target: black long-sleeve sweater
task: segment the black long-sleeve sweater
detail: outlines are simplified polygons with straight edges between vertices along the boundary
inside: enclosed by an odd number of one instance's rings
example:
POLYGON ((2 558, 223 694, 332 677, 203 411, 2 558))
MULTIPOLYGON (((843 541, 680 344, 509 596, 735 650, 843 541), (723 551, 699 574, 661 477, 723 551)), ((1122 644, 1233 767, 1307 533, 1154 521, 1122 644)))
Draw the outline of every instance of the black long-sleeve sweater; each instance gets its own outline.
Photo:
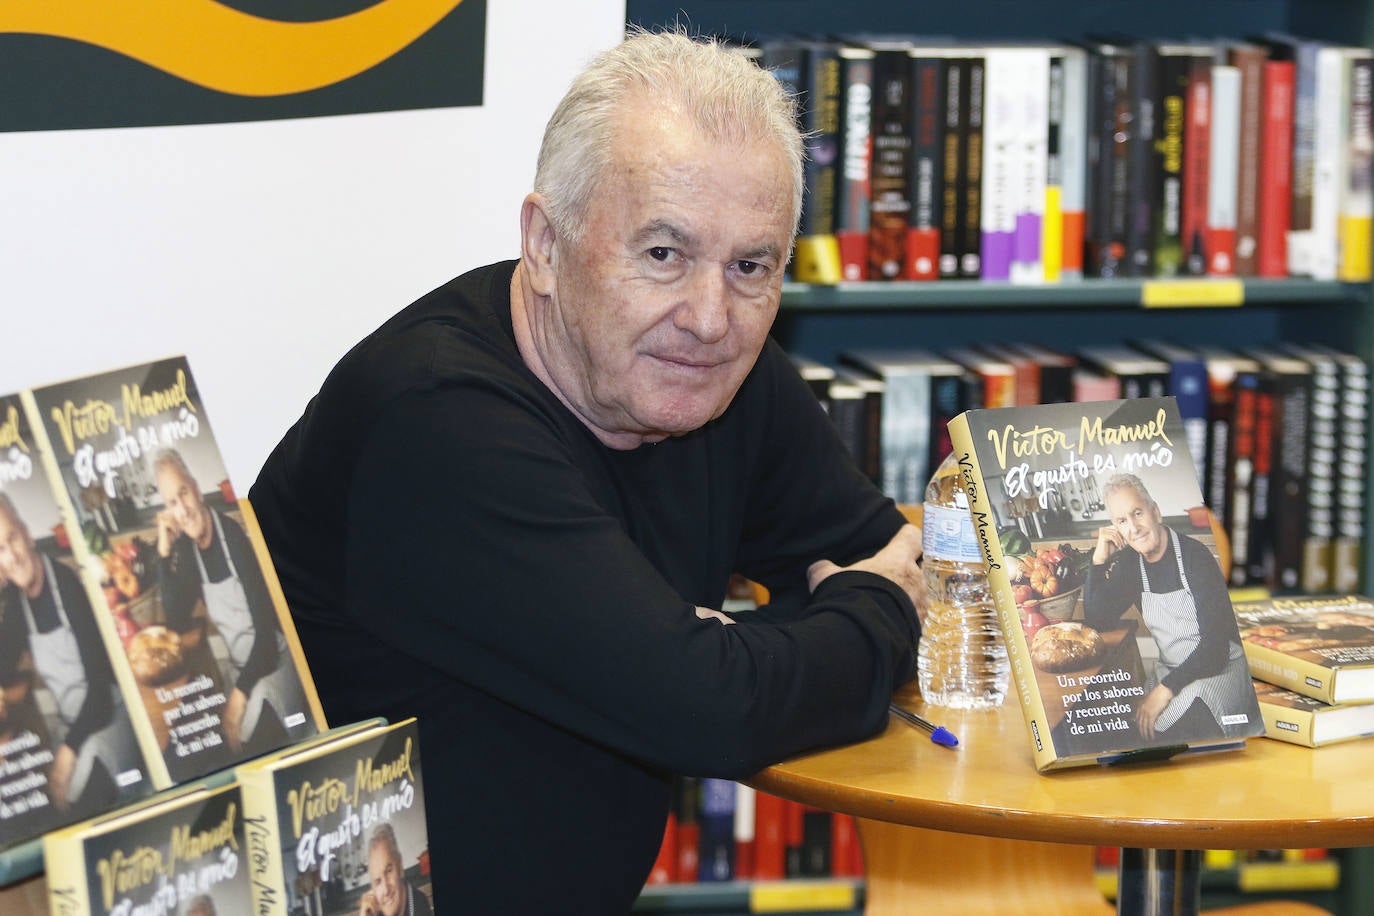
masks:
POLYGON ((817 557, 848 563, 883 546, 904 520, 855 468, 809 390, 771 341, 727 413, 693 434, 625 452, 605 448, 525 367, 514 344, 508 296, 514 261, 460 276, 397 315, 345 357, 268 460, 251 493, 329 717, 336 724, 370 715, 420 716, 436 905, 469 913, 611 913, 627 911, 647 874, 662 836, 673 773, 742 777, 801 750, 866 738, 884 726, 891 689, 913 677, 918 627, 908 598, 884 578, 857 572, 836 574, 807 596, 804 570, 817 557), (733 627, 696 618, 694 605, 720 607, 729 575, 736 570, 771 588, 779 602, 733 627))

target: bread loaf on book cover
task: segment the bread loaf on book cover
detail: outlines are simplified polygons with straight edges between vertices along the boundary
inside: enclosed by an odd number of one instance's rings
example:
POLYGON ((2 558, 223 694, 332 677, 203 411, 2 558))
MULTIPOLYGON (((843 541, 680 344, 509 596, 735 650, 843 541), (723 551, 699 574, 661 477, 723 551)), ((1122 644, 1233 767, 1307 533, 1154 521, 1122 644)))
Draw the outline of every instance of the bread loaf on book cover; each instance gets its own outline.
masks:
POLYGON ((1042 770, 1235 746, 1264 731, 1251 679, 1178 410, 1173 398, 1150 398, 965 411, 949 425, 952 439, 1028 728, 1036 766, 1042 770))
POLYGON ((77 561, 155 786, 164 788, 315 734, 325 720, 283 596, 250 507, 236 498, 200 392, 186 359, 178 356, 30 389, 21 396, 77 561))

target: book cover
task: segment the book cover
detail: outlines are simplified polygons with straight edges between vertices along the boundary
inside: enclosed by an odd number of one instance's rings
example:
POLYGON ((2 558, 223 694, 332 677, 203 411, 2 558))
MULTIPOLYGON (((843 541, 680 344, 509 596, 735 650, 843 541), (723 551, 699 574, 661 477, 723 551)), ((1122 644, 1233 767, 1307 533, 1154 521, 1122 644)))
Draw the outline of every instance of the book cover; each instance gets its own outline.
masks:
POLYGON ((839 49, 841 88, 841 151, 842 161, 835 192, 835 229, 844 281, 858 281, 868 279, 868 237, 870 218, 870 201, 871 105, 873 86, 873 51, 863 47, 844 46, 839 49))
POLYGON ((238 785, 230 783, 211 787, 199 783, 161 793, 129 807, 55 831, 44 838, 44 857, 47 876, 49 912, 55 916, 132 916, 136 914, 183 914, 189 916, 253 913, 248 879, 249 860, 241 795, 238 785))
MULTIPOLYGON (((97 614, 109 617, 106 609, 93 607, 71 549, 70 537, 84 537, 66 526, 19 396, 0 397, 0 848, 6 848, 68 823, 90 818, 151 791, 151 781, 134 733, 124 693, 119 689, 97 614)), ((125 586, 136 591, 137 579, 125 586)))
POLYGON ((1298 595, 1235 602, 1235 612, 1252 676, 1328 704, 1374 702, 1374 599, 1360 595, 1298 595))
POLYGON ((352 724, 237 766, 234 774, 242 790, 247 859, 244 868, 252 889, 252 911, 259 916, 282 916, 305 912, 326 916, 408 913, 431 916, 434 909, 425 807, 425 782, 417 721, 410 718, 391 725, 375 720, 352 724))
POLYGON ((1266 728, 1265 737, 1312 748, 1374 735, 1374 704, 1342 705, 1330 705, 1276 685, 1256 679, 1255 686, 1266 728))
POLYGON ((185 358, 179 356, 32 389, 22 394, 68 530, 85 585, 93 607, 109 621, 102 629, 156 788, 182 782, 314 734, 325 722, 294 627, 250 507, 236 499, 201 394, 185 358), (144 583, 129 582, 130 562, 144 565, 144 583))
POLYGON ((982 548, 1038 770, 1233 747, 1264 730, 1209 522, 1174 401, 1166 397, 964 412, 950 426, 973 526, 982 548), (1007 555, 1000 537, 1028 509, 1041 519, 1027 555, 1007 555), (1089 511, 1046 517, 1056 497, 1070 506, 1081 494, 1089 511))

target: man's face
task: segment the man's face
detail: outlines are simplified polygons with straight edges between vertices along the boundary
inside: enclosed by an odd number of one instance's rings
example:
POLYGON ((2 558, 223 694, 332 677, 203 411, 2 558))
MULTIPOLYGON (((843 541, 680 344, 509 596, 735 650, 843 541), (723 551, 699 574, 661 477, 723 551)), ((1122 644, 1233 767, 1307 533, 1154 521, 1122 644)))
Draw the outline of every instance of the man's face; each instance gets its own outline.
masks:
POLYGON ((40 565, 33 542, 25 526, 7 511, 0 509, 0 580, 12 582, 23 591, 29 592, 37 580, 40 565))
POLYGON ((203 543, 208 533, 209 520, 200 492, 194 484, 175 464, 162 464, 157 471, 157 488, 167 510, 171 511, 181 530, 197 543, 203 543))
POLYGON ((372 892, 380 909, 379 916, 401 916, 406 907, 407 899, 403 871, 400 861, 392 855, 386 844, 377 844, 372 847, 369 854, 368 869, 372 892))
POLYGON ((1162 524, 1161 515, 1157 505, 1153 500, 1146 499, 1132 487, 1126 486, 1114 491, 1104 500, 1111 522, 1127 545, 1137 550, 1147 561, 1154 562, 1162 557, 1168 544, 1166 530, 1162 524))
POLYGON ((642 102, 622 114, 605 177, 588 205, 580 241, 557 240, 554 255, 554 291, 532 322, 534 338, 556 392, 605 443, 627 448, 692 431, 724 412, 760 352, 777 310, 791 234, 791 183, 784 154, 775 145, 727 146, 700 136, 681 113, 642 102))

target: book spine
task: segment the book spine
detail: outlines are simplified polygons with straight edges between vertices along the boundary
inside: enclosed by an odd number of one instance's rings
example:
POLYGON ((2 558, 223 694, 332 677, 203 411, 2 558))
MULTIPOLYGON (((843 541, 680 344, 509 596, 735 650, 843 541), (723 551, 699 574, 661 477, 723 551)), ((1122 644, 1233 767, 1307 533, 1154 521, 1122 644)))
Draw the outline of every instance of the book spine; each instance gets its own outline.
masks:
POLYGON ((1061 277, 1066 280, 1081 279, 1083 275, 1084 239, 1086 212, 1087 148, 1087 97, 1088 91, 1086 55, 1079 49, 1068 49, 1063 59, 1063 117, 1060 135, 1062 234, 1061 277))
POLYGON ((837 179, 835 229, 844 281, 860 281, 868 278, 867 244, 869 227, 872 72, 872 54, 862 49, 845 48, 841 52, 841 97, 842 165, 837 179))
POLYGON ((938 276, 942 279, 954 279, 960 276, 960 248, 962 240, 964 203, 963 196, 967 183, 965 142, 967 138, 962 119, 966 112, 961 106, 961 93, 966 93, 969 65, 968 59, 946 58, 943 62, 943 80, 942 121, 940 125, 942 172, 942 191, 940 249, 938 276))
POLYGON ((988 570, 989 583, 1000 626, 1007 648, 1012 678, 1015 683, 1030 737, 1036 769, 1043 770, 1055 763, 1055 750, 1047 725, 1046 713, 1029 655, 1029 648, 1016 606, 1006 564, 997 535, 994 512, 983 486, 984 479, 965 412, 950 422, 949 430, 958 465, 961 484, 968 499, 969 509, 988 570))
POLYGON ((735 869, 735 880, 748 880, 754 878, 756 867, 755 861, 756 841, 756 814, 757 794, 756 789, 738 782, 735 787, 736 792, 734 817, 735 869))
POLYGON ((730 881, 734 879, 735 869, 734 819, 736 802, 736 785, 731 780, 707 777, 700 780, 699 819, 698 882, 730 881))
MULTIPOLYGON (((1234 398, 1233 378, 1231 374, 1209 365, 1208 370, 1207 455, 1205 465, 1203 493, 1207 504, 1221 521, 1229 537, 1232 530, 1229 480, 1233 445, 1231 435, 1234 398)), ((1228 581, 1230 571, 1226 570, 1228 581)))
POLYGON ((966 160, 962 168, 960 195, 963 201, 963 212, 960 218, 962 238, 960 245, 959 276, 963 279, 979 279, 985 275, 981 256, 983 229, 981 216, 984 191, 985 159, 986 63, 984 57, 971 57, 968 63, 968 77, 960 91, 961 111, 961 145, 966 160))
POLYGON ((645 883, 651 885, 669 884, 677 880, 676 868, 677 858, 677 821, 675 812, 670 811, 665 824, 665 828, 658 852, 645 883))
POLYGON ((1307 497, 1307 530, 1304 544, 1300 588, 1307 593, 1320 593, 1331 589, 1332 546, 1334 535, 1334 520, 1340 379, 1334 360, 1322 358, 1308 358, 1312 369, 1312 395, 1309 409, 1307 497))
POLYGON ((1338 231, 1339 259, 1336 278, 1345 282, 1369 282, 1374 275, 1371 248, 1374 243, 1374 108, 1371 104, 1371 85, 1374 81, 1374 59, 1361 55, 1350 61, 1349 84, 1348 128, 1340 186, 1340 209, 1338 231))
POLYGON ((685 883, 695 883, 698 879, 701 830, 698 807, 701 777, 679 776, 674 785, 674 807, 678 830, 676 845, 678 858, 676 864, 677 881, 685 883))
POLYGON ((1335 47, 1323 47, 1317 54, 1316 122, 1313 152, 1312 212, 1309 239, 1309 272, 1314 280, 1334 280, 1337 276, 1337 234, 1342 168, 1346 142, 1349 106, 1346 49, 1335 47))
POLYGON ((1250 523, 1247 556, 1247 583, 1273 588, 1274 556, 1273 466, 1276 446, 1275 435, 1275 395, 1272 374, 1260 372, 1254 399, 1255 406, 1253 474, 1250 492, 1250 523))
POLYGON ((1315 714, 1309 710, 1296 710, 1288 707, 1266 702, 1261 698, 1259 702, 1260 710, 1265 726, 1265 737, 1310 748, 1316 748, 1314 737, 1315 714))
POLYGON ((1093 192, 1089 207, 1088 270, 1095 277, 1114 278, 1125 274, 1127 260, 1126 241, 1131 124, 1134 114, 1131 94, 1129 57, 1120 53, 1098 52, 1095 56, 1097 77, 1093 88, 1096 117, 1090 124, 1090 153, 1092 161, 1093 192))
POLYGON ((911 120, 911 74, 907 52, 897 50, 880 50, 875 52, 872 121, 871 197, 869 239, 869 278, 876 280, 894 280, 900 277, 903 269, 908 218, 912 203, 912 190, 908 184, 909 160, 913 135, 911 120))
POLYGON ((982 277, 987 280, 1002 281, 1010 280, 1014 248, 1016 207, 1015 175, 1019 117, 1017 112, 1019 71, 1015 52, 1007 49, 991 49, 986 53, 983 137, 983 179, 980 220, 982 277))
POLYGON ((1310 237, 1313 226, 1313 191, 1314 183, 1317 92, 1317 42, 1299 42, 1294 50, 1294 88, 1291 175, 1290 221, 1287 240, 1288 274, 1306 276, 1312 274, 1310 237))
POLYGON ((1243 646, 1251 674, 1256 678, 1328 704, 1335 704, 1335 670, 1279 651, 1268 647, 1245 641, 1243 646))
POLYGON ((755 798, 755 842, 754 877, 758 880, 779 880, 785 877, 785 803, 783 798, 759 791, 755 798))
POLYGON ((1342 389, 1336 508, 1337 541, 1334 547, 1332 587, 1337 592, 1352 592, 1358 589, 1361 576, 1363 550, 1364 511, 1368 442, 1366 432, 1369 414, 1369 373, 1367 364, 1359 358, 1348 356, 1342 360, 1344 381, 1342 389))
POLYGON ((170 788, 173 782, 122 643, 115 628, 115 619, 95 571, 101 568, 101 561, 93 555, 84 537, 78 515, 63 482, 60 468, 42 416, 32 391, 26 389, 20 395, 38 451, 63 523, 69 533, 73 557, 94 614, 99 632, 111 664, 117 685, 128 709, 144 766, 155 789, 170 788))
POLYGON ((933 280, 938 278, 942 239, 944 196, 943 130, 944 112, 944 60, 936 57, 913 57, 911 63, 913 74, 913 119, 914 139, 910 159, 912 170, 913 205, 910 211, 903 278, 913 280, 933 280))
POLYGON ((1190 59, 1171 53, 1162 57, 1158 68, 1156 93, 1159 100, 1157 115, 1159 138, 1157 145, 1157 166, 1160 172, 1160 200, 1154 219, 1154 265, 1156 275, 1167 278, 1180 275, 1184 269, 1182 223, 1183 201, 1183 174, 1187 94, 1191 71, 1190 59))
POLYGON ((1056 283, 1062 279, 1063 251, 1063 189, 1064 153, 1062 148, 1065 99, 1065 63, 1063 53, 1055 52, 1048 59, 1048 77, 1046 149, 1046 181, 1041 241, 1043 264, 1042 280, 1056 283))
POLYGON ((283 840, 273 774, 269 771, 239 768, 236 773, 242 797, 245 838, 245 860, 247 864, 254 916, 289 916, 291 902, 286 883, 288 875, 294 874, 294 868, 288 869, 283 857, 283 840))
POLYGON ((1279 589, 1296 590, 1301 584, 1308 520, 1310 462, 1309 458, 1311 381, 1310 373, 1285 373, 1278 381, 1275 454, 1273 486, 1274 519, 1274 582, 1279 589))
POLYGON ((47 902, 49 916, 87 916, 97 911, 93 908, 87 876, 85 842, 69 828, 46 834, 42 839, 47 902))
POLYGON ((832 834, 833 818, 831 811, 805 805, 802 809, 802 832, 801 867, 802 876, 810 878, 832 877, 833 861, 832 834))
POLYGON ((1292 169, 1294 110, 1294 64, 1290 61, 1269 61, 1263 65, 1263 135, 1260 158, 1258 261, 1257 270, 1261 277, 1283 277, 1288 275, 1287 239, 1292 205, 1292 169))
POLYGON ((1232 276, 1236 274, 1239 177, 1241 76, 1239 68, 1227 65, 1216 65, 1211 70, 1213 109, 1211 122, 1206 240, 1207 274, 1213 276, 1232 276))
POLYGON ((1253 45, 1230 48, 1228 61, 1238 69, 1240 77, 1239 133, 1237 159, 1236 247, 1235 274, 1244 277, 1257 276, 1258 270, 1260 183, 1261 179, 1260 162, 1263 116, 1263 70, 1267 54, 1261 47, 1253 45))
POLYGON ((1225 465, 1228 469, 1226 505, 1229 509, 1227 526, 1232 546, 1232 568, 1230 572, 1230 585, 1238 587, 1250 584, 1249 569, 1252 522, 1252 492, 1255 469, 1255 439, 1257 387, 1257 376, 1253 373, 1238 373, 1232 384, 1233 391, 1229 455, 1225 465))
POLYGON ((1016 138, 1013 145, 1013 243, 1010 279, 1016 283, 1041 283, 1044 279, 1042 239, 1048 168, 1049 53, 1044 50, 1027 49, 1016 51, 1013 66, 1017 74, 1013 108, 1017 121, 1016 138))
POLYGON ((1185 111, 1181 227, 1184 274, 1200 277, 1206 273, 1205 251, 1211 150, 1210 145, 1212 109, 1211 65, 1210 58, 1194 57, 1192 64, 1185 111))
POLYGON ((800 282, 833 283, 843 278, 835 231, 836 195, 840 137, 840 63, 837 47, 820 42, 811 42, 802 47, 805 91, 802 96, 801 115, 806 147, 803 200, 794 263, 795 278, 800 282))
POLYGON ((1157 108, 1159 56, 1155 49, 1146 43, 1136 47, 1133 63, 1132 86, 1132 104, 1135 111, 1129 145, 1129 213, 1126 230, 1127 274, 1147 277, 1154 275, 1154 212, 1159 205, 1162 171, 1158 154, 1159 112, 1157 108))

